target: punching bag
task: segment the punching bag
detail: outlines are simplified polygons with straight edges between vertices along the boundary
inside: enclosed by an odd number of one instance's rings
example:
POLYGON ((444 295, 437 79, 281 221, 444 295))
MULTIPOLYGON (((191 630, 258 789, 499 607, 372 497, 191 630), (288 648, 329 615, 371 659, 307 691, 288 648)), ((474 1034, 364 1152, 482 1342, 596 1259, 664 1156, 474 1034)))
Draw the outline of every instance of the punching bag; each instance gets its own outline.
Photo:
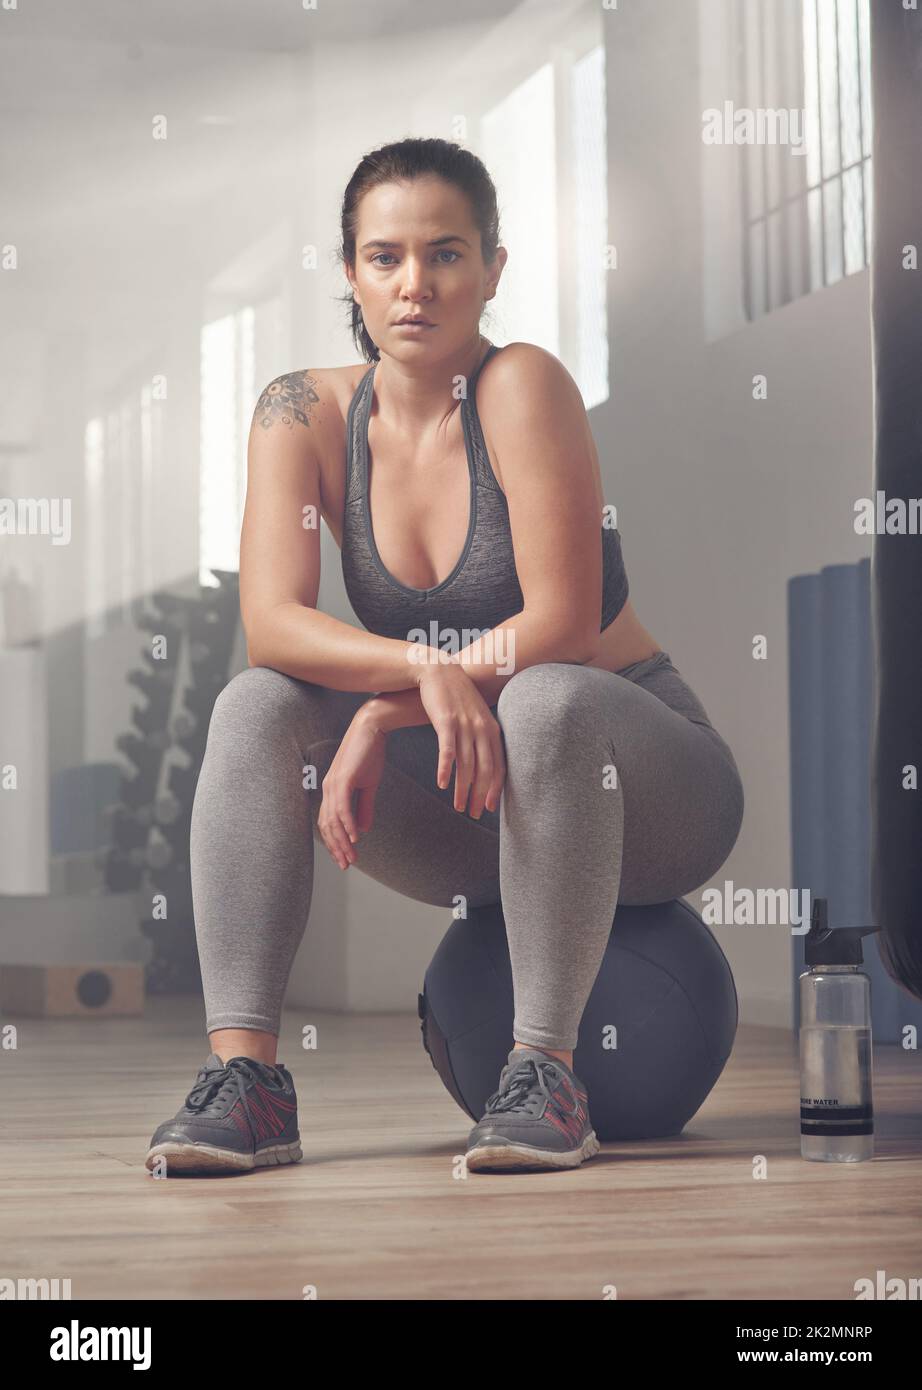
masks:
POLYGON ((873 222, 870 281, 874 376, 875 499, 879 515, 896 500, 905 506, 906 528, 881 534, 879 523, 872 538, 872 608, 876 687, 872 718, 871 779, 871 895, 882 963, 893 979, 922 998, 922 757, 922 534, 912 534, 914 501, 922 497, 922 11, 909 0, 873 0, 870 6, 873 133, 873 222))

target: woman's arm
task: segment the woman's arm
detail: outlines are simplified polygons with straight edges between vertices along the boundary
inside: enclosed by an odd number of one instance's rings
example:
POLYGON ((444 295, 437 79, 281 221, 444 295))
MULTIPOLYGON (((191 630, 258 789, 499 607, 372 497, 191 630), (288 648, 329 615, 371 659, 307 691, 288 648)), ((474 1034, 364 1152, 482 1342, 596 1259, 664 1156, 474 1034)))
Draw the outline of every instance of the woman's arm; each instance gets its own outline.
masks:
MULTIPOLYGON (((570 662, 584 664, 592 659, 598 648, 574 647, 571 631, 562 631, 556 636, 544 620, 524 611, 492 629, 487 639, 479 638, 457 653, 439 657, 438 663, 460 665, 476 686, 488 707, 496 703, 503 687, 516 671, 541 662, 570 662), (515 660, 510 669, 510 663, 494 656, 501 642, 505 643, 505 651, 515 651, 515 660), (480 655, 486 645, 490 660, 483 661, 480 655), (488 650, 491 639, 494 643, 493 650, 488 650)), ((416 673, 414 687, 399 691, 389 689, 361 706, 355 717, 367 720, 382 732, 430 722, 419 693, 419 681, 437 662, 434 650, 431 661, 411 667, 416 673)))
POLYGON ((341 439, 341 421, 337 433, 336 404, 322 372, 307 369, 277 378, 264 389, 254 411, 248 442, 248 479, 240 549, 240 604, 250 666, 268 666, 298 678, 341 690, 372 691, 402 690, 414 684, 414 670, 406 654, 413 644, 368 634, 317 609, 321 567, 320 536, 321 507, 320 458, 341 439))

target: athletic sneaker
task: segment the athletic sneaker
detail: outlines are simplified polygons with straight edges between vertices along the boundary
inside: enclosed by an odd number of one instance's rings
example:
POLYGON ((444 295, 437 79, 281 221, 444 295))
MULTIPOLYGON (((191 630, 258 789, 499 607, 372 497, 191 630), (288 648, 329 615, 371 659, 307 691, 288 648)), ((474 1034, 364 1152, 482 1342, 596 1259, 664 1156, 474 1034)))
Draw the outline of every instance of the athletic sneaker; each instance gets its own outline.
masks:
POLYGON ((239 1055, 226 1062, 212 1053, 197 1074, 196 1082, 176 1116, 156 1129, 144 1165, 152 1171, 160 1158, 165 1158, 167 1176, 177 1172, 208 1172, 237 1171, 296 1162, 302 1158, 297 1116, 297 1100, 291 1075, 284 1065, 272 1065, 239 1055))
POLYGON ((574 1168, 600 1151, 600 1145, 590 1123, 586 1089, 566 1064, 537 1048, 513 1048, 503 1069, 498 1090, 487 1100, 485 1114, 470 1133, 465 1164, 470 1171, 504 1170, 524 1167, 547 1168, 574 1168))

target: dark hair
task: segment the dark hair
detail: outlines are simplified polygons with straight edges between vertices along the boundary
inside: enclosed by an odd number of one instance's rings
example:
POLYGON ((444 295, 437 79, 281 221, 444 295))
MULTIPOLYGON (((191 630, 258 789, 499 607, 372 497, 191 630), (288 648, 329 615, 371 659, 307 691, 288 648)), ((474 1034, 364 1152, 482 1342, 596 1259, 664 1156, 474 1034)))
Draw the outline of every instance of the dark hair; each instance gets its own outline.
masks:
MULTIPOLYGON (((373 188, 389 182, 435 176, 455 185, 469 197, 474 221, 480 231, 482 256, 486 265, 494 261, 499 242, 499 224, 496 190, 486 167, 476 155, 455 143, 436 138, 409 138, 384 145, 364 155, 351 176, 344 192, 341 213, 341 245, 338 258, 343 267, 356 264, 356 237, 359 204, 363 196, 373 188)), ((365 326, 360 306, 356 303, 351 289, 341 297, 348 307, 352 337, 358 350, 367 362, 377 362, 380 355, 365 326)))

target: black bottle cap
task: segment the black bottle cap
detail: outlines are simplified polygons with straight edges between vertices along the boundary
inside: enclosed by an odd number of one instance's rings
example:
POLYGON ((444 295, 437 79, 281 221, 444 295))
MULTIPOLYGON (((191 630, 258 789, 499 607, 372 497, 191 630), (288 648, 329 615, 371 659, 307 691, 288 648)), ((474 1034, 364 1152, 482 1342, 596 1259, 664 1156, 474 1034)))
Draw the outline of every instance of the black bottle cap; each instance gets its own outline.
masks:
POLYGON ((813 902, 810 929, 805 938, 805 962, 810 967, 822 965, 858 965, 863 964, 862 937, 880 931, 878 926, 864 926, 833 929, 827 925, 827 899, 817 897, 813 902))

